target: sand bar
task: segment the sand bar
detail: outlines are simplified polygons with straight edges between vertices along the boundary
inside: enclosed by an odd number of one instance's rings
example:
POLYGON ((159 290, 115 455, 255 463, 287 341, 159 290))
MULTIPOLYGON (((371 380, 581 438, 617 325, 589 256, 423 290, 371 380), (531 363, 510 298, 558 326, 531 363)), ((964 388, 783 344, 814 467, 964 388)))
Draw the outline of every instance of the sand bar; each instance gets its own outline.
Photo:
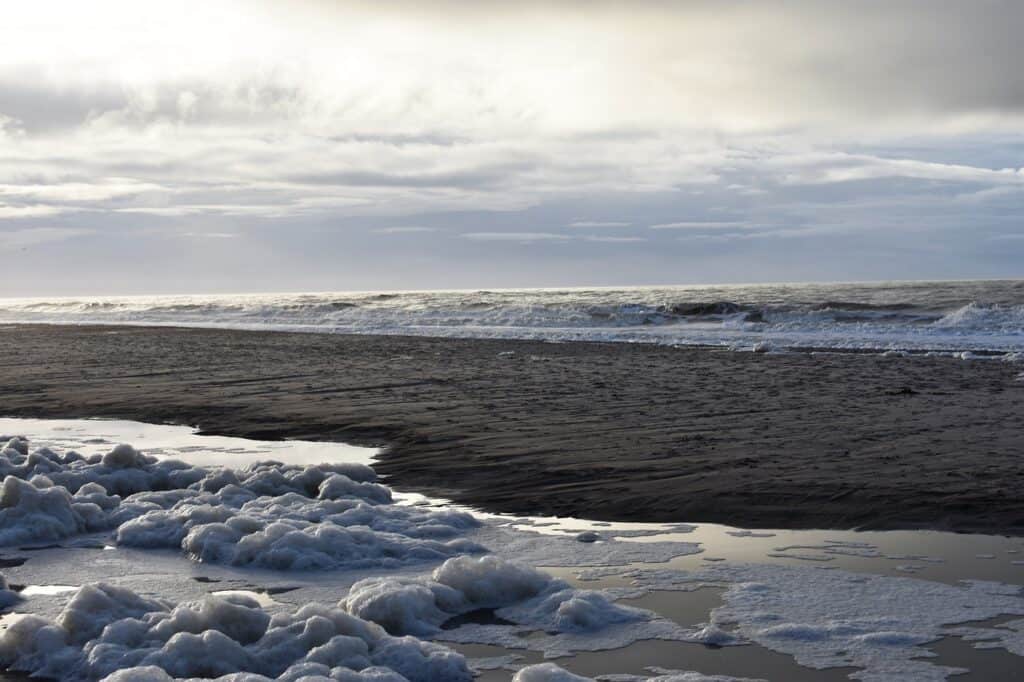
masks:
POLYGON ((935 357, 888 358, 861 354, 758 354, 633 344, 551 343, 158 328, 29 326, 0 326, 0 414, 31 417, 108 417, 195 425, 210 433, 245 437, 331 440, 388 447, 378 468, 392 485, 440 495, 490 510, 579 516, 607 520, 715 522, 754 528, 926 528, 1020 535, 1024 533, 1024 389, 1020 364, 935 357))

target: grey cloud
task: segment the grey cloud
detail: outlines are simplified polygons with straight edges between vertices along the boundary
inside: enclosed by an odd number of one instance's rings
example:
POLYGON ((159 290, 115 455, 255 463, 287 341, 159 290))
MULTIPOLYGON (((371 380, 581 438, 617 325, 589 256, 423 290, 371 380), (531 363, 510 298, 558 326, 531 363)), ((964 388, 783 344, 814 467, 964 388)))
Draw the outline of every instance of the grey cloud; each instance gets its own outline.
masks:
POLYGON ((0 114, 14 120, 12 126, 31 134, 50 133, 79 126, 96 112, 120 109, 128 105, 128 99, 123 91, 107 86, 92 88, 55 88, 42 77, 30 78, 22 77, 17 80, 10 80, 0 71, 0 114))
POLYGON ((58 206, 39 204, 24 205, 0 203, 0 219, 36 218, 55 215, 62 212, 62 208, 58 206))
POLYGON ((578 228, 610 228, 627 227, 631 225, 631 222, 619 221, 591 221, 584 220, 580 221, 570 222, 569 227, 578 228))
POLYGON ((213 239, 232 239, 237 237, 238 233, 228 232, 185 232, 180 234, 180 236, 188 238, 213 239))
POLYGON ((372 171, 337 171, 321 173, 304 173, 291 176, 289 180, 297 183, 342 186, 367 187, 395 187, 436 188, 449 187, 480 188, 493 187, 507 181, 511 175, 532 169, 534 164, 510 163, 470 170, 415 173, 391 173, 372 171))
POLYGON ((439 228, 424 226, 390 226, 388 227, 377 228, 371 231, 380 234, 404 234, 427 233, 437 232, 439 228))
POLYGON ((12 251, 49 243, 65 241, 73 238, 93 234, 92 230, 85 229, 50 227, 33 227, 31 228, 17 229, 9 231, 0 231, 0 251, 12 251))
MULTIPOLYGON (((46 241, 57 283, 70 288, 103 263, 121 286, 174 286, 184 274, 160 271, 170 247, 195 287, 245 288, 394 286, 467 285, 492 278, 506 284, 569 283, 604 277, 633 282, 822 275, 969 276, 1020 271, 1002 251, 1017 245, 1024 197, 1024 70, 1017 32, 1024 23, 1024 4, 1003 2, 767 2, 417 3, 323 3, 306 15, 269 3, 266 32, 229 44, 213 32, 190 43, 189 59, 166 61, 165 44, 147 50, 111 28, 97 60, 84 64, 44 42, 17 45, 16 11, 0 27, 6 66, 0 66, 0 234, 46 241), (890 256, 941 243, 946 255, 895 265, 890 256), (361 30, 369 23, 395 27, 401 41, 370 41, 361 30), (446 238, 381 238, 437 231, 446 238), (617 242, 630 256, 609 266, 617 242), (266 279, 280 257, 279 280, 266 279), (498 242, 537 248, 496 248, 498 242)), ((42 286, 21 263, 11 263, 4 288, 42 286)), ((168 45, 201 29, 184 23, 166 36, 168 45)))
POLYGON ((56 134, 85 124, 139 127, 162 121, 187 122, 203 124, 249 124, 285 119, 296 110, 296 103, 305 96, 299 86, 272 82, 262 78, 250 77, 236 83, 202 80, 198 78, 153 83, 144 87, 127 87, 101 81, 54 85, 41 73, 0 71, 0 114, 14 120, 16 128, 33 135, 56 134))

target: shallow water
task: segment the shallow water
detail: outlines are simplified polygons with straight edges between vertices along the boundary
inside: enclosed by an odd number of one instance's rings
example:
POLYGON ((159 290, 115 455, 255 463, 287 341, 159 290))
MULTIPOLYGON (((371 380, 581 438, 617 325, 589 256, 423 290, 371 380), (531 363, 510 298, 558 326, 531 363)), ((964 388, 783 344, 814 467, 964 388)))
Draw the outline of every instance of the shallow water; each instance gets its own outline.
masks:
MULTIPOLYGON (((511 516, 473 512, 489 523, 532 536, 573 536, 583 531, 597 532, 600 543, 635 543, 639 545, 669 541, 699 543, 702 551, 661 562, 634 562, 594 579, 579 580, 579 566, 544 569, 586 589, 630 588, 633 579, 620 574, 632 568, 696 570, 712 565, 754 563, 916 578, 953 584, 963 580, 991 580, 1014 585, 1024 584, 1024 539, 911 530, 890 532, 745 530, 710 524, 647 524, 594 522, 577 519, 511 516)), ((114 577, 140 593, 183 601, 207 594, 245 594, 273 612, 312 601, 336 603, 365 572, 295 573, 194 563, 177 552, 116 547, 105 543, 106 534, 96 534, 38 547, 5 548, 0 554, 9 582, 25 585, 18 610, 54 616, 78 584, 114 577)), ((195 464, 237 466, 268 459, 292 463, 348 462, 371 463, 376 450, 335 444, 294 441, 270 442, 197 435, 189 427, 143 424, 125 421, 0 419, 0 433, 29 435, 34 447, 47 446, 90 454, 106 452, 117 442, 131 442, 149 454, 178 458, 195 464)), ((797 664, 793 657, 755 644, 721 648, 674 641, 642 640, 619 649, 578 653, 557 663, 577 674, 629 673, 645 675, 649 666, 782 680, 845 680, 854 668, 811 669, 797 664)), ((654 591, 621 599, 622 604, 648 609, 686 627, 708 622, 712 611, 722 604, 723 587, 673 591, 654 591)), ((1014 679, 1005 675, 1023 660, 1003 649, 982 650, 952 634, 925 647, 937 655, 931 662, 972 669, 972 676, 957 679, 1014 679)), ((517 655, 516 665, 541 660, 542 653, 476 644, 452 645, 475 659, 517 655)), ((399 492, 397 496, 403 504, 446 506, 445 501, 399 492)), ((512 673, 508 669, 483 671, 480 680, 509 680, 512 673)), ((404 575, 422 574, 429 566, 394 571, 404 575)), ((9 613, 0 622, 1 628, 13 618, 9 613)))
MULTIPOLYGON (((1024 585, 1024 538, 921 530, 893 531, 743 529, 717 524, 612 523, 565 517, 532 517, 495 515, 473 510, 484 517, 513 519, 513 527, 524 531, 556 536, 575 535, 587 531, 596 532, 604 538, 636 543, 675 542, 700 543, 701 553, 681 556, 657 564, 658 568, 689 570, 710 562, 748 562, 793 566, 806 565, 891 576, 910 576, 953 584, 962 580, 988 580, 1024 585)), ((414 494, 405 494, 406 503, 450 504, 414 494)), ((576 570, 553 566, 544 568, 565 578, 576 570)))
POLYGON ((177 459, 199 466, 243 467, 258 461, 273 460, 288 464, 305 464, 327 462, 345 462, 370 464, 377 453, 376 449, 337 443, 302 441, 257 441, 241 438, 197 434, 195 430, 187 426, 152 424, 125 420, 93 419, 44 419, 0 418, 0 436, 25 435, 31 437, 34 448, 44 446, 62 450, 75 450, 84 455, 103 454, 119 443, 138 444, 148 455, 177 459))

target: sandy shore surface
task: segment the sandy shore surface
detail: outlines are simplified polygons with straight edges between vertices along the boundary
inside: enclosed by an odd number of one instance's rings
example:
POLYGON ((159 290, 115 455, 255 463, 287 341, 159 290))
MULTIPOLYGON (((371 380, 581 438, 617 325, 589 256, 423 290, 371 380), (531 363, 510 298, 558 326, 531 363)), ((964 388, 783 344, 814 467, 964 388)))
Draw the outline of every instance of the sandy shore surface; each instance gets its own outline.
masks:
POLYGON ((1024 529, 1024 382, 1016 378, 1023 368, 1009 363, 920 357, 886 358, 868 355, 806 354, 761 355, 643 345, 463 340, 399 337, 266 333, 163 328, 0 326, 0 415, 34 417, 111 417, 197 425, 206 432, 247 437, 334 440, 388 446, 379 469, 396 486, 440 495, 490 510, 578 516, 606 520, 717 522, 752 528, 933 528, 1021 535, 1024 529))

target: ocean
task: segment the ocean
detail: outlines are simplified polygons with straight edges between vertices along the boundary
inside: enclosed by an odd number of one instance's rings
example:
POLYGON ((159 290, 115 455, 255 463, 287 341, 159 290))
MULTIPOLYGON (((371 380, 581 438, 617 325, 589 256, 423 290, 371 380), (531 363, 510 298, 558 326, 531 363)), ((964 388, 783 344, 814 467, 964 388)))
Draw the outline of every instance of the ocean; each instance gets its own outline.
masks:
POLYGON ((1024 280, 783 284, 491 290, 297 293, 107 297, 0 298, 0 323, 99 324, 160 325, 333 333, 425 335, 447 337, 534 339, 552 341, 601 341, 718 346, 736 349, 826 349, 850 351, 895 351, 1011 355, 1024 352, 1024 280))

